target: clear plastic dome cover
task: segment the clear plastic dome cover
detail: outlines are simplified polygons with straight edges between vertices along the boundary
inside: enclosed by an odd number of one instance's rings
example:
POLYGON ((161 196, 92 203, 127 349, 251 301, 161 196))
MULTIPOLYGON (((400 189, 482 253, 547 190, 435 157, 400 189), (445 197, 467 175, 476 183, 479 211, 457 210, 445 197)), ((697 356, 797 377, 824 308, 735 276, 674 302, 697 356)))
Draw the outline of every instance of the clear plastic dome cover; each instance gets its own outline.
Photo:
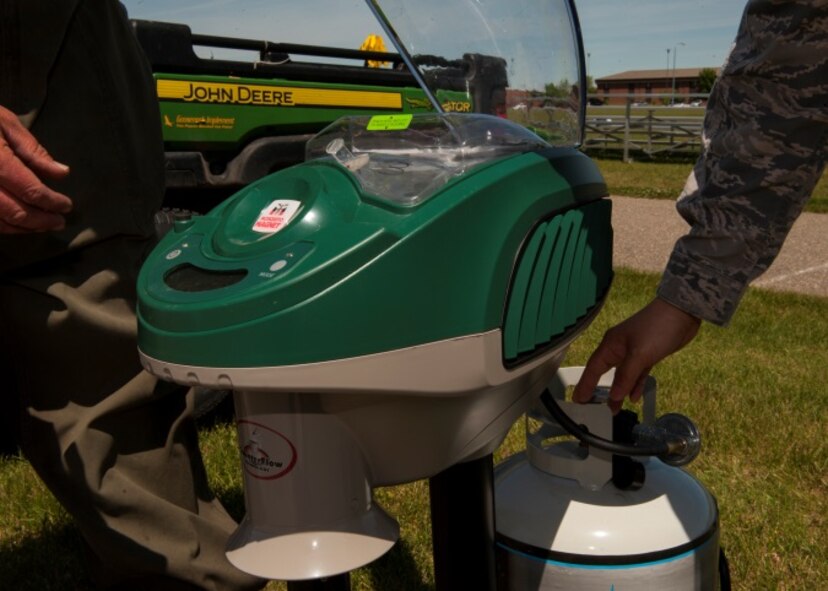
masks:
MULTIPOLYGON (((582 51, 576 13, 572 0, 420 0, 416 2, 401 0, 366 0, 404 58, 408 58, 433 97, 441 90, 466 92, 475 112, 495 114, 526 126, 553 145, 576 146, 582 142, 584 102, 582 51)), ((456 105, 450 102, 442 104, 443 111, 452 111, 456 105)))
POLYGON ((475 114, 427 114, 340 118, 309 141, 306 150, 306 159, 330 158, 352 171, 366 192, 398 205, 414 206, 427 199, 453 178, 482 163, 513 154, 539 150, 549 147, 548 143, 527 129, 508 120, 492 116, 475 114))

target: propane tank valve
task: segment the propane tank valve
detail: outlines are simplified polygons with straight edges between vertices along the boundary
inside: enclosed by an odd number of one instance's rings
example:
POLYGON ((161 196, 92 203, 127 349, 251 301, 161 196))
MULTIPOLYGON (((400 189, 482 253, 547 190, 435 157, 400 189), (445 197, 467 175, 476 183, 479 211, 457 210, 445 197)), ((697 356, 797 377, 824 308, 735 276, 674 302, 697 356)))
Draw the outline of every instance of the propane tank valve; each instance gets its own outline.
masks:
MULTIPOLYGON (((675 413, 669 413, 653 420, 655 414, 653 397, 655 388, 654 380, 648 378, 648 385, 645 389, 645 414, 650 418, 642 424, 637 424, 631 428, 631 442, 614 441, 591 433, 587 427, 576 423, 563 410, 548 389, 541 394, 540 401, 550 415, 564 429, 583 443, 600 450, 621 456, 655 456, 670 466, 686 466, 698 456, 701 446, 701 439, 699 431, 693 422, 685 416, 675 413)), ((593 403, 605 403, 608 399, 609 384, 600 384, 593 395, 593 403)))

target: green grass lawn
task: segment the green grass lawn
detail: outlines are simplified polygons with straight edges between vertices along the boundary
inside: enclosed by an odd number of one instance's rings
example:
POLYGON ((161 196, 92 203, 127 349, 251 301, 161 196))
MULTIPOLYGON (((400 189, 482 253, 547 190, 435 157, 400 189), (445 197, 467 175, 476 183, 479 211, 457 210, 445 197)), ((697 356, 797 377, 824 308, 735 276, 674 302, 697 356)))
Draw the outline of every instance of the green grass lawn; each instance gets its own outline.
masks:
MULTIPOLYGON (((665 199, 676 199, 693 167, 693 162, 662 162, 640 161, 628 163, 613 159, 595 159, 607 183, 611 195, 665 199)), ((818 183, 805 211, 817 213, 828 213, 828 171, 818 183)))
MULTIPOLYGON (((721 512, 722 542, 728 555, 736 590, 828 590, 828 441, 826 437, 828 366, 828 300, 759 290, 750 290, 729 329, 704 326, 698 338, 687 348, 658 366, 653 373, 659 381, 659 406, 662 412, 672 411, 686 414, 696 421, 704 437, 703 454, 689 469, 717 496, 721 512)), ((19 458, 0 459, 0 588, 19 591, 80 590, 89 588, 82 566, 78 535, 65 513, 43 487, 26 462, 19 458)), ((401 523, 402 539, 391 552, 373 564, 354 573, 351 586, 356 590, 424 591, 433 588, 427 486, 425 481, 377 490, 378 501, 401 523)), ((582 364, 605 329, 642 306, 653 295, 658 277, 621 270, 599 319, 573 345, 566 364, 582 364)), ((234 428, 227 422, 201 429, 203 451, 213 487, 234 515, 241 517, 243 504, 234 428)), ((501 458, 523 448, 519 422, 496 455, 501 458)), ((283 584, 271 583, 268 589, 285 589, 283 584)))

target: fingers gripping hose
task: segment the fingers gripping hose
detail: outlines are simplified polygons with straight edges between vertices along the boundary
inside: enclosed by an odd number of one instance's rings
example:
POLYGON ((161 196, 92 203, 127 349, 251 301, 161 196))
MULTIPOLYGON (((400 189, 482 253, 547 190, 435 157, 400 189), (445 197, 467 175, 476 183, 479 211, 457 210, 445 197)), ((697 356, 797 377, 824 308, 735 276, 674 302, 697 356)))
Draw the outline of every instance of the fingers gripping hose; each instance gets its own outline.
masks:
POLYGON ((565 430, 585 444, 613 454, 625 456, 656 456, 669 465, 678 466, 689 464, 700 452, 700 437, 698 431, 691 421, 682 415, 668 414, 661 417, 652 425, 638 425, 633 430, 636 440, 634 445, 619 443, 593 434, 587 429, 575 423, 563 410, 548 390, 542 393, 540 399, 547 411, 565 430))

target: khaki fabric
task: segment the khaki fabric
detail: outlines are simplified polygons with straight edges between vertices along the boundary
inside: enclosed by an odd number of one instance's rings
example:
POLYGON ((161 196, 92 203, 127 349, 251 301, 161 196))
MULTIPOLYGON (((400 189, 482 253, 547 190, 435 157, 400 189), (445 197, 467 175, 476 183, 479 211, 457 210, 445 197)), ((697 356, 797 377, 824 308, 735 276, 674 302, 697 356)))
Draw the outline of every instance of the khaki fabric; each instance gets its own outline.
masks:
POLYGON ((93 555, 91 576, 99 586, 121 589, 256 589, 262 584, 232 567, 224 556, 225 541, 236 525, 208 489, 191 414, 192 399, 183 389, 161 382, 141 370, 135 348, 134 283, 148 241, 116 238, 72 252, 47 264, 31 266, 0 285, 1 354, 6 375, 15 378, 4 387, 4 395, 19 401, 21 450, 56 497, 73 516, 93 555))

